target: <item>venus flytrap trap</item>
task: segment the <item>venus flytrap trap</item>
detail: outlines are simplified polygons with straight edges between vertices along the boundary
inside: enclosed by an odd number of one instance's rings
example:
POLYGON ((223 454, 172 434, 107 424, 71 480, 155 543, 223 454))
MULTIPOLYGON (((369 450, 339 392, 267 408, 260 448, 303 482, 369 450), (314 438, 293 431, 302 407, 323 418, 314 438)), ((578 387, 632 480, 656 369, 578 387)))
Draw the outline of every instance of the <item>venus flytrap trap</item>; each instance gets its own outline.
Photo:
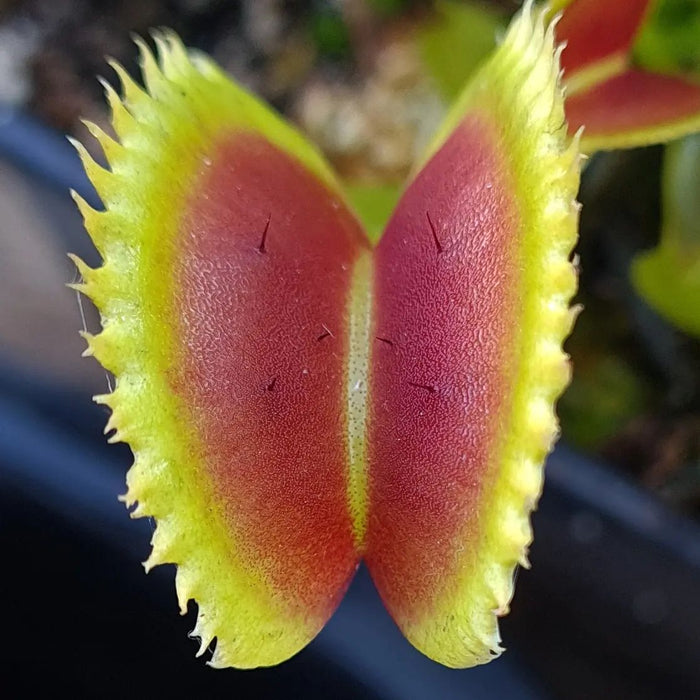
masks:
POLYGON ((636 147, 667 141, 700 130, 700 82, 681 73, 669 74, 653 72, 635 64, 633 49, 636 41, 655 4, 653 0, 627 0, 620 2, 605 0, 553 0, 551 12, 562 12, 556 37, 566 45, 562 58, 566 91, 566 111, 570 132, 575 133, 582 125, 586 128, 580 145, 585 152, 636 147))
POLYGON ((569 364, 561 346, 574 321, 575 270, 569 261, 578 225, 579 139, 567 137, 554 26, 528 1, 497 48, 467 86, 405 190, 377 246, 371 246, 326 162, 297 132, 200 55, 191 58, 173 34, 156 34, 158 60, 141 43, 143 90, 117 64, 124 96, 106 87, 118 142, 91 126, 108 157, 109 170, 101 169, 77 146, 106 210, 97 212, 75 197, 104 265, 94 270, 75 259, 84 279, 78 286, 100 309, 103 331, 86 337, 89 350, 117 378, 114 392, 96 399, 113 409, 107 428, 132 447, 135 458, 124 499, 134 517, 151 516, 158 521, 147 566, 176 563, 176 590, 182 611, 193 598, 200 608, 194 634, 201 639, 201 654, 216 637, 212 666, 254 667, 280 663, 304 647, 321 629, 340 601, 361 559, 365 559, 384 603, 408 639, 425 654, 450 667, 483 664, 500 653, 497 618, 508 611, 516 565, 527 565, 531 512, 542 490, 542 465, 558 431, 553 405, 569 380, 569 364))

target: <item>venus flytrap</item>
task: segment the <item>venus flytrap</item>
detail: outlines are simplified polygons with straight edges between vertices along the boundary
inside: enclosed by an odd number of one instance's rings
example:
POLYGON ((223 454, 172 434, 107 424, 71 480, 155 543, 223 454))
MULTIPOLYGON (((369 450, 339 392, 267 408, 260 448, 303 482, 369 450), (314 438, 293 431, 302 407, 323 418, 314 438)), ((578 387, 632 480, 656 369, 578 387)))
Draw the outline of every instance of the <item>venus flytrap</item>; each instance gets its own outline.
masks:
POLYGON ((664 74, 650 71, 635 65, 633 50, 635 42, 654 4, 653 0, 625 0, 621 2, 606 0, 556 0, 552 4, 551 13, 561 12, 561 19, 557 28, 557 38, 566 44, 562 59, 566 92, 566 111, 570 133, 575 133, 581 126, 585 127, 581 145, 584 152, 636 147, 668 141, 700 130, 700 81, 682 74, 664 74))
POLYGON ((183 612, 192 598, 200 605, 194 634, 201 639, 201 654, 216 637, 213 666, 252 667, 280 663, 305 646, 321 629, 341 599, 361 559, 365 560, 386 606, 408 639, 425 654, 451 667, 481 664, 500 654, 497 618, 508 611, 516 565, 527 565, 531 512, 542 489, 542 465, 558 431, 553 405, 569 380, 569 365, 561 344, 572 328, 576 275, 569 258, 577 236, 579 160, 578 138, 567 135, 554 26, 529 1, 513 22, 503 41, 468 84, 408 185, 377 245, 370 244, 327 163, 295 130, 235 84, 204 56, 190 57, 174 34, 156 34, 158 60, 141 44, 144 90, 119 68, 123 97, 106 88, 118 142, 92 127, 110 162, 103 170, 79 147, 86 169, 106 208, 97 212, 75 197, 104 263, 94 270, 75 259, 84 279, 77 287, 100 308, 103 331, 87 337, 89 353, 117 376, 115 391, 96 400, 111 406, 113 438, 129 442, 135 457, 124 499, 135 517, 150 516, 158 522, 147 567, 166 562, 177 564, 176 589, 183 612))

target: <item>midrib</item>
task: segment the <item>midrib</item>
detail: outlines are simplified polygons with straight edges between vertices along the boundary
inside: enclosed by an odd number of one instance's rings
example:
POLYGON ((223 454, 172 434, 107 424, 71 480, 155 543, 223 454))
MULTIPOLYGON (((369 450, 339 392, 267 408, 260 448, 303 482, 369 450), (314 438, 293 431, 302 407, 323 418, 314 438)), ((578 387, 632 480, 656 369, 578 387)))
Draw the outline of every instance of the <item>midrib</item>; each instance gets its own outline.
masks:
POLYGON ((355 544, 358 551, 363 552, 367 528, 368 504, 368 483, 366 453, 367 435, 366 437, 369 375, 369 358, 371 346, 373 261, 374 257, 370 249, 361 253, 354 265, 348 303, 349 328, 347 373, 346 378, 348 474, 348 506, 352 521, 355 544))

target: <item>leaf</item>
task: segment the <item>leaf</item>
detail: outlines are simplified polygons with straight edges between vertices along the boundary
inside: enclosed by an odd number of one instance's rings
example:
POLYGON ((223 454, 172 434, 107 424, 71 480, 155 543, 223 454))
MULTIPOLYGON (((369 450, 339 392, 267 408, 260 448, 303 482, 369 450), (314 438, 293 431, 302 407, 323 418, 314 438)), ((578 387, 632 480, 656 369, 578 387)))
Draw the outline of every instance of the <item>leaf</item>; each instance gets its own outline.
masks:
POLYGON ((584 126, 582 148, 587 152, 637 147, 641 145, 663 142, 700 130, 700 84, 683 78, 654 74, 630 69, 582 92, 570 95, 566 102, 566 112, 570 130, 584 126))
POLYGON ((700 337, 700 197, 700 135, 696 134, 668 145, 664 163, 663 202, 663 220, 660 244, 655 249, 641 254, 633 262, 631 273, 633 282, 639 293, 663 316, 689 334, 700 337))
POLYGON ((647 70, 665 73, 693 73, 697 75, 700 71, 700 4, 695 0, 657 0, 654 4, 649 18, 636 38, 634 48, 634 57, 639 66, 647 70))
POLYGON ((449 100, 456 98, 477 67, 495 47, 498 34, 503 30, 505 22, 501 14, 483 3, 466 1, 441 0, 435 4, 435 18, 418 32, 418 43, 423 63, 443 96, 449 100))
POLYGON ((393 183, 377 183, 345 182, 344 186, 348 199, 365 229, 369 240, 374 244, 378 242, 388 222, 392 212, 398 201, 401 193, 401 186, 393 183))
MULTIPOLYGON (((88 338, 88 351, 118 377, 114 393, 97 399, 113 408, 108 427, 135 452, 125 501, 135 517, 152 516, 158 522, 147 567, 168 562, 177 564, 176 588, 183 613, 192 597, 200 606, 194 634, 201 638, 201 654, 215 638, 214 666, 249 667, 279 663, 309 643, 335 609, 363 555, 391 612, 410 641, 434 659, 453 667, 483 663, 499 652, 496 616, 507 612, 516 562, 524 563, 531 534, 528 517, 541 491, 542 464, 558 431, 553 404, 569 380, 569 366, 561 345, 576 315, 568 306, 577 281, 569 256, 576 239, 579 157, 577 140, 567 139, 554 30, 528 2, 497 50, 458 99, 373 251, 325 163, 303 138, 201 56, 189 57, 174 35, 156 35, 159 63, 142 44, 143 91, 115 64, 124 86, 122 100, 108 87, 117 142, 91 126, 109 161, 109 170, 100 169, 79 145, 84 164, 106 207, 100 213, 77 201, 105 264, 94 271, 76 259, 84 279, 78 288, 93 299, 101 311, 103 332, 88 338)), ((375 211, 363 206, 366 221, 377 227, 394 192, 375 211)))
POLYGON ((700 129, 700 82, 682 75, 665 75, 645 71, 632 65, 632 47, 652 8, 651 0, 627 0, 623 2, 610 2, 606 0, 573 0, 559 3, 556 9, 563 10, 556 37, 567 44, 562 56, 567 92, 566 110, 570 133, 575 133, 584 126, 581 148, 586 152, 642 146, 674 139, 700 129))
POLYGON ((591 83, 598 82, 598 77, 607 74, 614 74, 625 65, 635 37, 651 5, 651 0, 626 0, 622 1, 598 0, 575 0, 560 4, 555 10, 564 9, 557 30, 557 40, 567 43, 562 56, 562 67, 565 72, 565 78, 569 84, 591 83), (589 73, 588 77, 582 75, 583 71, 589 73))
POLYGON ((407 638, 424 653, 447 666, 464 667, 486 662, 500 653, 497 616, 508 612, 515 565, 527 562, 526 550, 532 536, 528 516, 541 491, 543 462, 558 432, 552 405, 569 380, 569 365, 560 347, 574 320, 568 304, 576 288, 576 274, 568 259, 576 239, 579 156, 576 142, 567 140, 553 28, 545 29, 542 14, 527 5, 512 25, 502 45, 473 78, 429 151, 429 158, 405 192, 376 250, 375 312, 370 370, 368 460, 369 506, 367 562, 382 599, 407 638))
POLYGON ((160 65, 142 44, 142 66, 147 89, 143 91, 115 64, 123 83, 123 101, 108 87, 118 144, 95 130, 109 158, 110 171, 102 170, 80 148, 86 168, 107 209, 98 213, 79 201, 86 225, 105 261, 96 271, 78 263, 85 280, 81 288, 101 309, 103 332, 88 339, 89 351, 118 378, 114 393, 97 399, 113 409, 108 429, 130 444, 135 456, 124 500, 136 517, 150 516, 158 520, 146 569, 161 563, 177 563, 176 591, 183 614, 191 597, 200 605, 194 634, 201 639, 200 654, 217 638, 211 665, 247 667, 275 664, 294 654, 316 635, 337 605, 359 561, 348 494, 344 344, 350 322, 346 302, 357 265, 365 265, 369 249, 361 229, 344 204, 334 178, 319 155, 298 134, 201 56, 191 60, 173 34, 157 37, 160 65))

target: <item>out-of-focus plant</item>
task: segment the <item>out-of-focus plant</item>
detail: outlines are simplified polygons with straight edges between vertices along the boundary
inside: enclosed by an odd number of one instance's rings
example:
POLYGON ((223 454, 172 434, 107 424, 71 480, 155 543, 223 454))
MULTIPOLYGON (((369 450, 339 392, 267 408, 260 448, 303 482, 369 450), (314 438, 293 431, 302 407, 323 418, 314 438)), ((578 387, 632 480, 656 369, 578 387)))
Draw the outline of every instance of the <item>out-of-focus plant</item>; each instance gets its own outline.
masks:
POLYGON ((700 133, 672 143, 666 148, 663 173, 663 220, 659 245, 651 251, 639 255, 632 265, 632 278, 638 291, 658 312, 687 333, 700 337, 700 133))
POLYGON ((371 242, 377 243, 390 216, 399 199, 401 191, 401 185, 389 183, 370 184, 354 183, 346 183, 345 190, 349 200, 364 225, 367 235, 371 242))
POLYGON ((494 47, 498 36, 507 23, 507 17, 491 5, 472 0, 457 3, 453 0, 438 0, 435 5, 433 18, 417 31, 417 40, 423 62, 442 95, 450 101, 456 98, 469 76, 494 47))
POLYGON ((657 0, 648 19, 644 24, 635 42, 634 57, 638 64, 653 72, 672 73, 680 71, 697 74, 700 70, 700 2, 696 0, 657 0))
MULTIPOLYGON (((692 135, 668 146, 664 161, 663 182, 663 220, 659 245, 653 250, 637 256, 632 268, 632 279, 638 291, 657 312, 686 332, 700 338, 700 136, 692 135)), ((664 72, 684 71, 696 80, 700 80, 700 2, 696 0, 658 0, 636 43, 634 54, 639 63, 653 70, 664 72)))
POLYGON ((350 40, 348 30, 339 8, 333 4, 319 3, 319 6, 315 9, 310 18, 310 29, 312 38, 320 54, 335 59, 346 57, 350 50, 350 40))
POLYGON ((400 11, 406 6, 408 0, 366 0, 367 4, 378 13, 387 16, 400 11))
POLYGON ((680 73, 668 74, 649 71, 635 64, 633 46, 651 10, 652 0, 627 0, 620 2, 605 0, 560 0, 552 10, 561 10, 562 16, 557 31, 558 38, 566 43, 562 58, 567 95, 566 108, 571 133, 584 126, 582 148, 588 152, 605 149, 627 148, 663 142, 700 130, 700 84, 692 78, 680 73))

